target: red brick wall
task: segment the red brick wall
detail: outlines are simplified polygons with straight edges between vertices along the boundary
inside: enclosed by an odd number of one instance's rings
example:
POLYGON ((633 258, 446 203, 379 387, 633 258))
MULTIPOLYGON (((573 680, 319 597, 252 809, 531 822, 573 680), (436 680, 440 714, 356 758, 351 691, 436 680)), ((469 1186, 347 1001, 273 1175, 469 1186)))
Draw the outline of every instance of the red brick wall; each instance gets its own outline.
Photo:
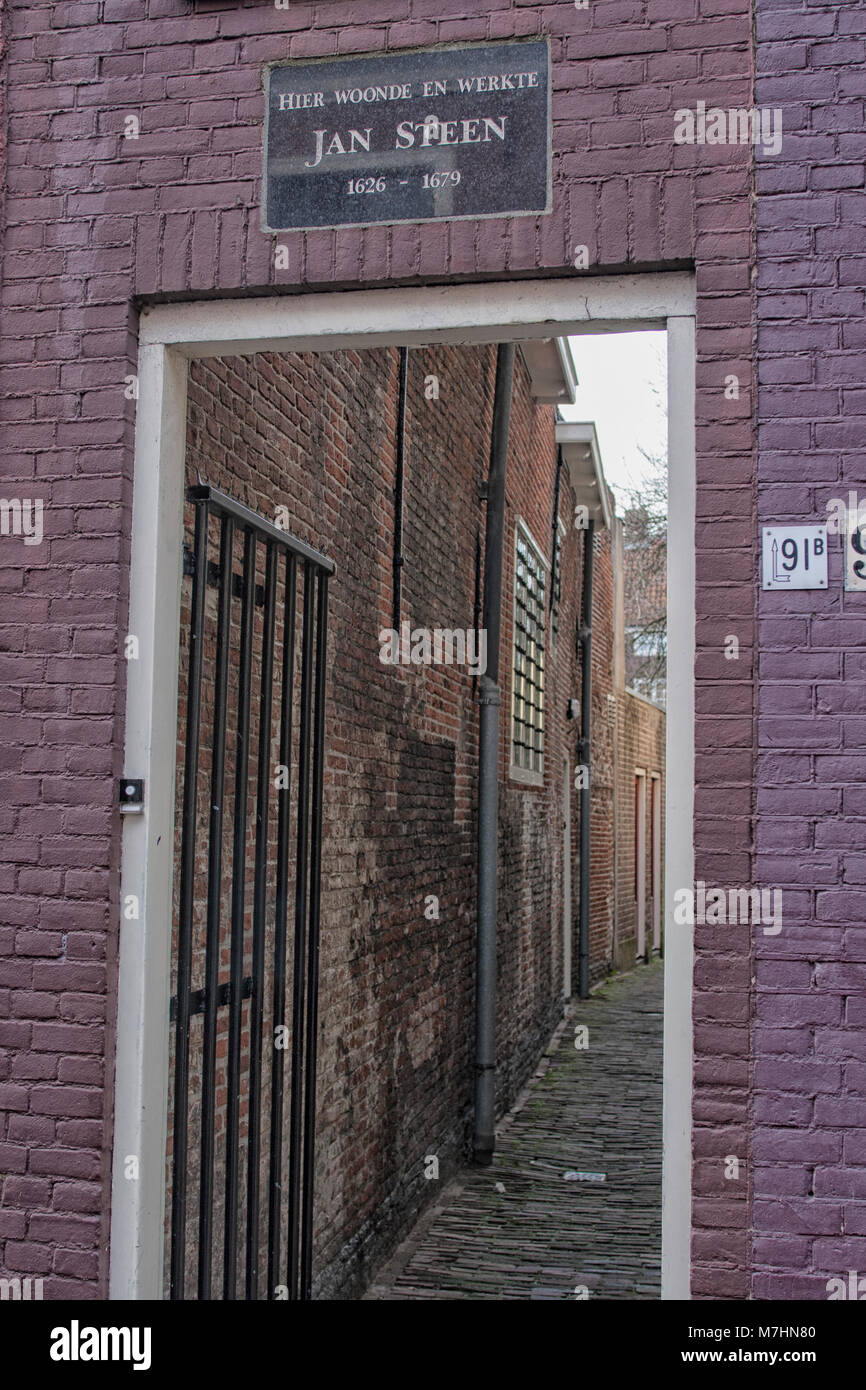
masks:
POLYGON ((594 545, 592 633, 592 696, 590 776, 591 795, 590 870, 590 977, 593 984, 611 970, 613 950, 615 893, 615 741, 616 735, 613 667, 615 639, 613 581, 610 532, 606 529, 595 532, 594 545))
MULTIPOLYGON (((704 96, 724 106, 749 104, 751 19, 746 0, 637 0, 576 10, 570 0, 525 4, 480 0, 467 20, 464 0, 328 0, 283 10, 256 4, 189 8, 185 0, 45 2, 8 10, 8 108, 0 392, 5 400, 1 442, 10 488, 46 500, 46 540, 37 551, 5 538, 0 555, 4 640, 11 653, 0 733, 9 847, 1 987, 16 990, 13 1017, 0 1025, 0 1043, 11 1050, 0 1096, 5 1105, 7 1269, 54 1273, 53 1293, 92 1295, 106 1288, 113 1045, 100 1034, 102 1012, 113 1029, 119 834, 113 779, 122 769, 125 664, 120 655, 127 603, 134 405, 122 388, 135 363, 137 304, 151 297, 264 292, 572 272, 575 245, 588 245, 592 270, 696 266, 698 293, 698 562, 697 873, 711 882, 750 882, 753 749, 751 709, 736 698, 722 642, 734 623, 741 640, 741 677, 753 653, 753 483, 751 406, 750 149, 672 145, 673 111, 704 96), (282 58, 538 33, 550 35, 553 61, 554 205, 550 216, 290 235, 288 271, 275 271, 271 241, 258 230, 263 63, 282 58), (725 401, 721 382, 729 371, 741 376, 740 402, 725 401), (128 113, 140 116, 140 140, 123 140, 128 113)), ((703 1233, 694 1279, 696 1293, 741 1297, 748 1288, 746 1207, 698 1171, 694 1215, 703 1233)), ((710 1043, 699 1034, 695 1076, 696 1121, 719 1159, 718 1117, 735 1127, 747 1121, 748 1029, 736 1028, 710 1043)), ((732 953, 750 946, 697 932, 697 1013, 705 992, 739 1007, 750 972, 729 971, 732 953)))

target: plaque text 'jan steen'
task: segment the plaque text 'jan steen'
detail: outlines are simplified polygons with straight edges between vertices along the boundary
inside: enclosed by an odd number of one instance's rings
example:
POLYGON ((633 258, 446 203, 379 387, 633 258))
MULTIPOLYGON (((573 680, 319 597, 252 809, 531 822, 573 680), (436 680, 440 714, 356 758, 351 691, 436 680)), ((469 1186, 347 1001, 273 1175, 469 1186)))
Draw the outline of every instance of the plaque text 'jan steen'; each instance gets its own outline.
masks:
POLYGON ((264 226, 275 230, 541 213, 550 209, 549 52, 546 42, 534 42, 468 47, 272 66, 267 72, 267 120, 265 140, 264 226))

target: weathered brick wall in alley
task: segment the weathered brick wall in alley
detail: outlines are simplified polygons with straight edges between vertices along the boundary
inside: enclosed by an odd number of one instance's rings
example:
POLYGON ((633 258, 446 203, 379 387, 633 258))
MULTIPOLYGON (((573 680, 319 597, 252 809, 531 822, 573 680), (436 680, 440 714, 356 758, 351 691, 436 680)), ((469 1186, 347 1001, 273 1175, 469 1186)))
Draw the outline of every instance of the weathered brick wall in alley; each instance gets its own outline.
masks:
MULTIPOLYGON (((337 569, 331 585, 323 875, 316 1268, 323 1294, 356 1289, 439 1186, 424 1177, 426 1155, 439 1157, 441 1183, 464 1152, 473 1091, 477 713, 475 683, 465 667, 386 666, 379 661, 379 631, 392 625, 393 524, 398 353, 385 351, 216 360, 195 364, 191 373, 187 471, 237 496, 268 518, 287 507, 289 531, 333 557, 337 569), (424 917, 430 894, 439 898, 439 920, 424 917)), ((561 761, 574 727, 564 716, 575 683, 574 631, 579 597, 579 532, 564 535, 560 640, 549 654, 544 787, 528 787, 508 782, 514 533, 518 515, 550 556, 556 454, 552 408, 532 405, 527 371, 517 356, 507 488, 505 608, 501 652, 501 844, 498 1104, 506 1107, 534 1064, 560 1012, 562 965, 561 761)), ((487 474, 496 350, 439 348, 409 353, 402 618, 414 628, 472 628, 476 622, 476 535, 484 536, 484 506, 477 489, 487 474), (436 374, 440 399, 425 397, 425 380, 436 374)), ((574 504, 566 481, 559 514, 570 519, 574 504)), ((184 736, 184 682, 181 678, 179 760, 184 736)), ((253 718, 252 757, 259 745, 253 718)))
MULTIPOLYGON (((593 569, 590 788, 590 899, 589 930, 590 984, 595 984, 610 972, 613 961, 615 900, 615 741, 616 735, 613 668, 614 648, 614 598, 610 532, 597 524, 593 540, 593 569)), ((575 919, 579 921, 580 866, 580 811, 572 823, 574 842, 572 878, 575 919)), ((576 994, 578 986, 578 962, 576 951, 572 963, 572 983, 576 994)), ((581 577, 583 572, 582 551, 586 538, 582 536, 581 557, 581 577)), ((574 633, 568 633, 568 639, 574 641, 574 633)))
MULTIPOLYGON (((2 1132, 4 1270, 51 1275, 53 1295, 94 1297, 107 1289, 120 829, 113 780, 122 772, 126 623, 135 405, 123 383, 135 371, 139 309, 155 299, 318 290, 574 274, 574 247, 587 246, 591 272, 695 267, 698 289, 696 870, 708 882, 747 884, 751 878, 754 749, 749 680, 754 649, 754 486, 752 448, 751 150, 747 147, 673 145, 673 112, 703 99, 722 106, 748 106, 751 96, 751 12, 747 0, 622 0, 577 11, 571 0, 531 3, 467 0, 317 0, 317 4, 188 4, 186 0, 11 0, 5 9, 7 99, 0 386, 4 491, 45 499, 45 540, 39 548, 4 536, 0 558, 5 685, 0 736, 7 895, 0 939, 0 989, 10 990, 10 1017, 0 1020, 2 1132), (276 270, 272 239, 259 230, 264 64, 275 60, 537 34, 550 36, 553 71, 553 211, 548 216, 287 234, 288 270, 276 270), (740 667, 724 660, 724 639, 735 628, 740 640, 740 667), (722 393, 728 372, 742 380, 737 402, 722 393), (138 140, 122 136, 129 113, 141 120, 138 140)), ((749 1290, 748 1185, 722 1181, 722 1159, 737 1145, 747 1152, 751 936, 696 931, 695 1018, 727 1020, 698 1035, 695 1066, 696 1177, 694 1293, 742 1298, 749 1290)), ((543 959, 505 965, 526 1013, 543 959)), ((842 330, 830 320, 815 339, 815 372, 827 370, 842 330)), ((794 1007, 803 974, 777 977, 779 1009, 794 1007)), ((840 961, 826 961, 815 984, 841 988, 840 961)), ((371 1154, 358 1149, 355 1170, 378 1182, 371 1154)), ((827 192, 843 220, 857 194, 827 192)), ((809 640, 805 619, 794 618, 789 640, 796 646, 809 640)), ((784 101, 796 102, 804 74, 798 69, 784 101)), ((841 660, 842 631, 823 634, 841 660)), ((506 867, 505 906, 514 890, 514 869, 506 867)), ((815 442, 841 456, 839 441, 821 436, 815 442)), ((784 64, 786 42, 770 54, 784 64)))
MULTIPOLYGON (((751 1291, 756 1298, 827 1298, 827 1281, 866 1268, 866 892, 863 686, 866 595, 842 590, 842 537, 830 535, 827 592, 761 593, 756 882, 782 895, 782 930, 757 934, 754 1096, 754 1228, 751 1291)), ((827 521, 829 500, 863 494, 866 357, 864 310, 866 14, 859 4, 768 4, 757 0, 757 99, 764 106, 784 109, 784 137, 780 156, 758 163, 758 500, 760 520, 827 521)))

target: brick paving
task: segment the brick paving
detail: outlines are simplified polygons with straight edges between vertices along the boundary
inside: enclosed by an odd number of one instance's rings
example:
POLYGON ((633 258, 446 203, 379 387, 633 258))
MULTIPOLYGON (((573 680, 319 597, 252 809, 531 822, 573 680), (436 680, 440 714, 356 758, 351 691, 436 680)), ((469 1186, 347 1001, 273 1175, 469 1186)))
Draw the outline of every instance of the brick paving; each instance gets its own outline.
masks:
POLYGON ((455 1299, 556 1300, 582 1297, 612 1299, 657 1299, 660 1295, 662 1045, 662 963, 657 961, 608 982, 587 1001, 573 1001, 571 1016, 559 1027, 533 1079, 498 1130, 496 1155, 490 1168, 465 1168, 444 1190, 364 1296, 369 1300, 455 1299), (575 1026, 588 1026, 588 1049, 575 1048, 575 1026), (605 1173, 604 1183, 565 1176, 578 1173, 605 1173))

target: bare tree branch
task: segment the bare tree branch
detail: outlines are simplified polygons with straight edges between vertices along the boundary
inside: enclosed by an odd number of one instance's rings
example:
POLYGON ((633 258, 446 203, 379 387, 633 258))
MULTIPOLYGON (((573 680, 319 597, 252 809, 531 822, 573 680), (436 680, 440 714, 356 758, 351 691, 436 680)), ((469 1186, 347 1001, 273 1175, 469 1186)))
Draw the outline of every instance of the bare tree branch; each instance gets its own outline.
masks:
POLYGON ((640 449, 649 466, 640 485, 630 492, 623 519, 625 562, 626 664, 626 680, 630 687, 662 704, 665 700, 667 628, 666 607, 667 535, 667 477, 666 460, 640 449))

